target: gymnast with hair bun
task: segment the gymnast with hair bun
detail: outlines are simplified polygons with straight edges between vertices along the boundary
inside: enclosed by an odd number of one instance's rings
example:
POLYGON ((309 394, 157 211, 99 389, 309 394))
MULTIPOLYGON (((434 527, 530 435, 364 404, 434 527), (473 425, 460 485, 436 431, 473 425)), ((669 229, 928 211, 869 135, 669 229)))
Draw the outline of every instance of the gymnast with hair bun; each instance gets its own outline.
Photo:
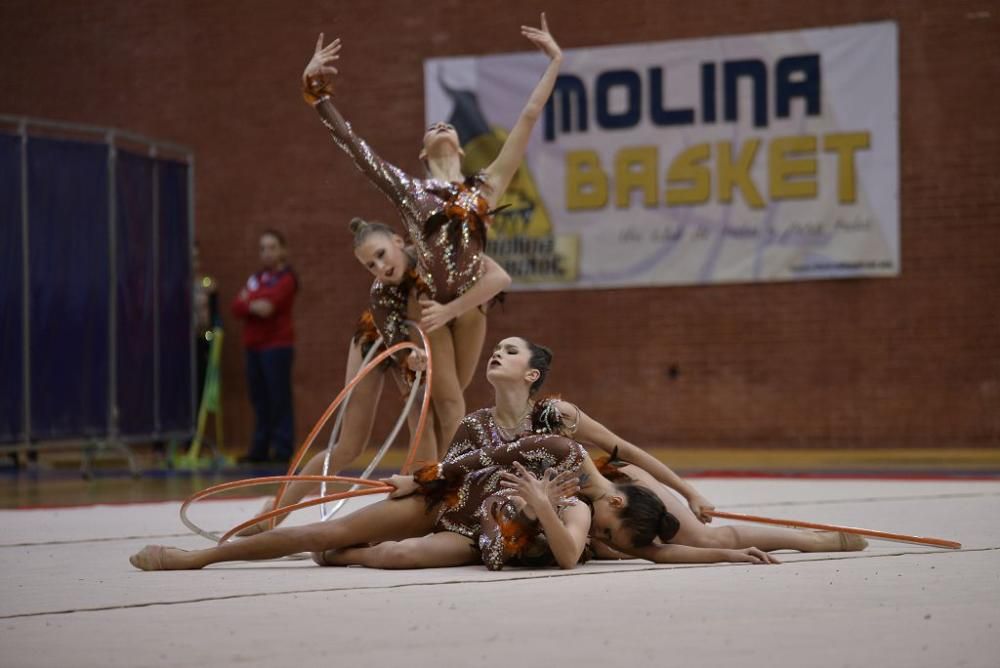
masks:
MULTIPOLYGON (((415 460, 429 462, 442 457, 466 411, 464 393, 475 373, 485 340, 487 307, 512 282, 508 274, 485 253, 487 228, 491 223, 491 216, 523 159, 532 130, 554 86, 562 56, 542 14, 540 28, 522 26, 521 33, 550 57, 550 62, 495 161, 484 170, 467 177, 461 171, 462 150, 454 127, 447 123, 433 123, 425 132, 419 156, 431 178, 414 178, 378 156, 341 115, 332 102, 334 62, 339 59, 340 39, 324 46, 322 33, 303 75, 303 93, 339 145, 365 175, 394 204, 402 220, 406 238, 383 223, 356 218, 350 222, 355 256, 374 276, 369 307, 362 315, 350 347, 346 374, 348 382, 354 377, 370 347, 380 336, 388 347, 414 336, 405 323, 418 321, 428 339, 435 366, 430 390, 432 409, 415 460)), ((374 374, 357 385, 345 410, 341 435, 331 455, 328 472, 335 475, 358 457, 369 440, 385 374, 374 374)), ((427 365, 423 352, 407 352, 384 366, 403 392, 409 387, 413 373, 427 365)), ((282 506, 301 500, 313 486, 297 482, 288 487, 282 506)), ((325 453, 315 455, 300 471, 304 474, 322 473, 325 453)), ((240 532, 245 537, 269 527, 263 522, 240 532)))
MULTIPOLYGON (((379 338, 389 347, 411 338, 405 321, 420 319, 418 296, 427 293, 427 285, 418 273, 416 256, 400 235, 383 223, 354 218, 350 224, 355 255, 375 276, 370 291, 369 306, 360 319, 349 348, 345 383, 349 383, 359 371, 366 356, 379 338)), ((407 351, 407 355, 388 359, 373 373, 363 378, 354 388, 350 402, 344 409, 343 424, 338 440, 330 455, 328 470, 331 475, 337 473, 358 457, 368 443, 371 433, 386 374, 390 375, 403 393, 411 388, 415 372, 426 368, 426 355, 407 351)), ((415 455, 416 462, 432 462, 440 458, 439 443, 450 443, 454 428, 446 437, 444 431, 453 402, 452 392, 455 388, 455 342, 450 328, 446 327, 427 334, 434 365, 431 393, 431 409, 415 455)), ((467 248, 455 256, 456 266, 463 267, 476 258, 482 262, 483 271, 473 286, 463 297, 477 292, 481 296, 468 303, 474 311, 478 301, 496 296, 509 282, 506 272, 484 255, 469 252, 467 248)), ((314 483, 296 482, 289 485, 281 501, 281 507, 286 507, 299 501, 316 488, 314 483)), ((299 473, 308 475, 322 473, 326 452, 319 452, 310 459, 299 473)), ((269 522, 265 521, 241 531, 240 536, 252 535, 269 527, 269 522)), ((416 426, 415 414, 408 418, 412 440, 416 426)), ((261 511, 273 510, 269 500, 261 511)), ((461 400, 464 387, 459 387, 457 396, 461 400)), ((275 518, 275 523, 281 523, 283 515, 275 518)))
MULTIPOLYGON (((466 176, 461 171, 462 149, 454 126, 440 121, 427 127, 419 156, 430 178, 415 178, 378 156, 343 117, 333 102, 333 63, 339 59, 340 39, 324 46, 322 33, 303 75, 303 93, 333 137, 361 171, 396 207, 405 231, 406 244, 386 226, 355 224, 355 254, 376 278, 372 297, 381 301, 363 321, 362 342, 378 333, 389 346, 407 336, 402 322, 411 315, 429 337, 434 363, 432 394, 437 448, 446 449, 466 410, 463 396, 475 373, 485 338, 486 316, 483 308, 511 283, 508 274, 485 254, 487 229, 498 204, 522 162, 533 129, 553 89, 563 55, 549 30, 543 13, 540 28, 521 26, 521 33, 551 60, 494 161, 482 171, 466 176)), ((423 361, 415 359, 410 366, 419 366, 423 361)))
POLYGON ((391 497, 337 518, 300 527, 280 528, 204 550, 190 551, 151 545, 129 558, 134 566, 143 570, 194 569, 223 561, 270 559, 308 551, 322 565, 361 565, 384 568, 426 568, 482 563, 493 570, 508 565, 573 567, 592 554, 600 558, 642 558, 659 563, 705 563, 718 562, 777 563, 768 550, 834 551, 864 549, 864 539, 839 533, 776 528, 703 526, 693 509, 706 513, 711 504, 685 487, 696 501, 685 506, 660 480, 677 485, 678 477, 661 463, 647 464, 640 449, 622 440, 571 404, 554 398, 534 399, 549 370, 552 357, 548 349, 516 336, 501 341, 488 361, 486 375, 495 392, 495 405, 466 416, 446 457, 411 476, 394 476, 386 481, 396 488, 391 497), (612 455, 600 466, 584 455, 578 441, 601 448, 612 455), (608 479, 599 468, 615 478, 621 472, 635 477, 630 481, 608 479), (650 474, 624 463, 623 457, 650 468, 650 474))
POLYGON ((419 469, 417 477, 396 477, 386 481, 399 486, 392 496, 345 515, 304 526, 273 529, 203 550, 189 551, 152 544, 130 557, 130 564, 142 570, 195 569, 224 561, 270 559, 308 551, 323 565, 353 563, 390 568, 414 568, 482 563, 494 569, 509 563, 539 566, 551 563, 570 568, 585 558, 584 546, 591 528, 629 542, 666 538, 671 525, 661 501, 648 492, 639 492, 629 511, 629 492, 621 493, 594 471, 580 501, 576 501, 580 467, 594 467, 579 445, 557 432, 563 430, 552 400, 538 402, 521 422, 509 418, 514 410, 521 410, 544 381, 551 356, 544 347, 535 346, 535 355, 523 339, 507 339, 502 343, 506 360, 499 362, 495 352, 486 372, 496 391, 497 407, 478 411, 463 420, 459 435, 444 462, 419 469), (540 369, 529 368, 532 359, 540 360, 540 369), (354 550, 354 546, 372 544, 370 550, 354 550))
MULTIPOLYGON (((582 525, 588 526, 589 546, 586 555, 597 558, 622 559, 637 557, 660 563, 750 562, 755 563, 778 563, 766 552, 784 549, 812 552, 863 550, 867 543, 861 536, 840 532, 745 526, 706 526, 714 506, 692 486, 652 455, 616 435, 573 404, 555 397, 534 398, 550 369, 553 355, 549 349, 518 336, 499 341, 487 363, 487 379, 495 390, 495 406, 472 413, 463 420, 444 461, 449 462, 539 434, 560 435, 602 450, 606 454, 594 462, 587 457, 580 465, 578 497, 592 509, 592 523, 576 516, 576 538, 582 525), (643 516, 641 531, 628 521, 617 523, 624 512, 629 517, 643 516)), ((331 565, 359 564, 387 568, 405 568, 433 564, 436 557, 448 566, 462 555, 454 538, 428 536, 399 542, 330 552, 322 562, 331 565)), ((502 472, 498 489, 513 496, 507 510, 526 507, 529 515, 537 514, 547 491, 553 508, 561 508, 545 475, 523 470, 502 472)), ((394 476, 387 481, 397 488, 391 496, 400 496, 427 486, 427 468, 411 476, 394 476)), ((552 561, 566 569, 574 553, 552 547, 552 561)), ((543 558, 537 561, 507 554, 503 557, 520 565, 552 565, 543 558)), ((454 520, 448 530, 472 537, 473 531, 454 520)), ((498 515, 480 509, 476 516, 493 523, 498 515)), ((461 513, 464 495, 452 493, 453 503, 461 513)), ((517 533, 509 527, 500 526, 501 534, 517 533)), ((546 528, 544 535, 549 543, 554 531, 546 528)), ((438 510, 445 519, 453 510, 438 510)), ((579 509, 564 512, 582 514, 579 509)))

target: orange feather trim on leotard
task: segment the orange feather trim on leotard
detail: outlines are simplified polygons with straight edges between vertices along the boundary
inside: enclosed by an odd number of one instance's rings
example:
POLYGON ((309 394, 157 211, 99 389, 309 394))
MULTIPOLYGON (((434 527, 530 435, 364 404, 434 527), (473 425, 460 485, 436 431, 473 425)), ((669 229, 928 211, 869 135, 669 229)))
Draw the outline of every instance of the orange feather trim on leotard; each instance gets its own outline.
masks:
POLYGON ((322 77, 316 76, 309 76, 303 78, 303 88, 302 92, 304 100, 311 106, 315 106, 321 102, 325 98, 332 97, 334 90, 332 81, 327 80, 322 77))
POLYGON ((506 205, 490 210, 488 200, 476 189, 485 182, 485 178, 480 172, 466 178, 464 182, 451 184, 431 191, 443 198, 447 198, 441 210, 426 221, 424 229, 424 237, 429 238, 444 226, 449 225, 449 234, 454 248, 459 247, 458 238, 462 233, 463 225, 467 226, 477 238, 482 248, 486 248, 487 230, 492 223, 492 215, 510 206, 506 205))
POLYGON ((533 538, 539 531, 537 522, 529 520, 523 513, 514 510, 509 501, 505 503, 494 503, 490 510, 499 530, 500 536, 503 542, 504 552, 508 558, 523 554, 533 538))
POLYGON ((459 492, 462 481, 461 479, 450 481, 442 477, 440 463, 432 463, 417 468, 413 474, 414 479, 418 486, 417 492, 425 497, 427 506, 431 507, 442 502, 449 508, 454 507, 459 503, 459 492))
POLYGON ((377 329, 371 309, 365 309, 358 321, 356 327, 353 337, 354 342, 359 344, 362 347, 363 353, 367 353, 368 349, 379 337, 379 333, 377 329))
POLYGON ((610 455, 604 455, 593 460, 595 466, 604 477, 613 482, 632 482, 631 478, 620 469, 629 464, 622 460, 618 459, 618 447, 616 446, 610 455))

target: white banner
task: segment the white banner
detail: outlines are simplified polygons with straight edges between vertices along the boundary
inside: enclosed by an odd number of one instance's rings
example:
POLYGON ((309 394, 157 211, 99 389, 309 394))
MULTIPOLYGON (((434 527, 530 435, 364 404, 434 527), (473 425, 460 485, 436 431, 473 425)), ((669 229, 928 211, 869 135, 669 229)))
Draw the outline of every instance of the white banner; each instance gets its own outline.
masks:
MULTIPOLYGON (((899 225, 897 28, 891 22, 835 28, 566 50, 557 87, 537 125, 523 164, 502 203, 512 205, 496 216, 488 252, 508 270, 521 290, 693 284, 899 275, 899 225)), ((548 62, 536 52, 424 61, 427 122, 447 120, 456 125, 465 150, 467 174, 490 164, 548 62)))

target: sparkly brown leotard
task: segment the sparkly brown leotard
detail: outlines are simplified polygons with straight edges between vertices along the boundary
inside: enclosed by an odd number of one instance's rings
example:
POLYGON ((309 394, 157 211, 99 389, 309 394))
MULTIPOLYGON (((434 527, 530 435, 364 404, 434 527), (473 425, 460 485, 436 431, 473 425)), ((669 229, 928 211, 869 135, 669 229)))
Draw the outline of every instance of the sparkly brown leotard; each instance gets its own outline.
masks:
POLYGON ((367 355, 371 345, 381 336, 387 347, 406 339, 405 323, 410 293, 415 288, 420 292, 423 284, 415 270, 410 269, 398 285, 384 284, 376 280, 373 284, 370 296, 370 307, 363 312, 357 324, 353 340, 361 346, 363 355, 367 355))
MULTIPOLYGON (((464 417, 443 462, 420 469, 415 475, 430 505, 439 504, 436 531, 451 531, 473 539, 485 565, 492 570, 499 570, 506 564, 542 566, 554 563, 539 523, 529 519, 508 500, 514 492, 500 487, 501 473, 513 472, 512 463, 519 462, 539 477, 548 467, 560 472, 577 470, 586 454, 581 445, 561 435, 565 428, 554 398, 536 403, 528 424, 512 440, 504 437, 489 408, 480 410, 464 417)), ((575 497, 561 500, 561 505, 572 505, 580 501, 575 497)))
POLYGON ((504 431, 497 423, 491 408, 480 409, 468 415, 462 420, 443 461, 448 462, 473 450, 515 442, 519 439, 532 434, 547 434, 571 436, 575 430, 572 425, 567 427, 558 408, 559 397, 546 397, 537 401, 522 425, 517 426, 514 434, 505 436, 504 431))
POLYGON ((389 346, 406 338, 403 326, 410 289, 414 287, 440 303, 448 303, 472 287, 484 271, 482 258, 486 243, 486 232, 491 213, 485 193, 487 186, 482 173, 471 176, 461 183, 413 177, 379 157, 363 139, 357 135, 328 99, 316 107, 324 124, 330 131, 334 140, 353 160, 355 164, 396 207, 402 220, 415 257, 415 275, 407 285, 391 286, 376 280, 371 289, 371 322, 389 346))

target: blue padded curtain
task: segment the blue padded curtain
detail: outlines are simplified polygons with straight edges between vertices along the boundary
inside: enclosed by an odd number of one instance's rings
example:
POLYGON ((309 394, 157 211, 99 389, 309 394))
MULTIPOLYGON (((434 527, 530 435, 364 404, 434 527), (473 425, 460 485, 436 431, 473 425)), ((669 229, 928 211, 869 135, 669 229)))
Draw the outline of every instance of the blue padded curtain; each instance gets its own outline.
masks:
POLYGON ((28 142, 30 307, 31 329, 31 408, 32 436, 40 439, 79 438, 106 434, 108 421, 109 339, 109 233, 107 147, 103 145, 32 137, 28 142))
POLYGON ((23 440, 24 421, 23 352, 23 254, 21 184, 21 137, 0 134, 0 442, 14 442, 23 440))
POLYGON ((123 151, 119 151, 116 170, 116 336, 116 384, 120 434, 124 436, 148 436, 157 432, 154 409, 155 395, 154 301, 155 279, 153 196, 153 159, 123 151))
POLYGON ((161 425, 164 432, 180 431, 191 432, 193 425, 192 372, 193 338, 191 328, 193 288, 190 250, 188 201, 191 194, 188 190, 188 165, 163 159, 159 164, 159 274, 156 287, 159 291, 160 357, 160 411, 161 425))

